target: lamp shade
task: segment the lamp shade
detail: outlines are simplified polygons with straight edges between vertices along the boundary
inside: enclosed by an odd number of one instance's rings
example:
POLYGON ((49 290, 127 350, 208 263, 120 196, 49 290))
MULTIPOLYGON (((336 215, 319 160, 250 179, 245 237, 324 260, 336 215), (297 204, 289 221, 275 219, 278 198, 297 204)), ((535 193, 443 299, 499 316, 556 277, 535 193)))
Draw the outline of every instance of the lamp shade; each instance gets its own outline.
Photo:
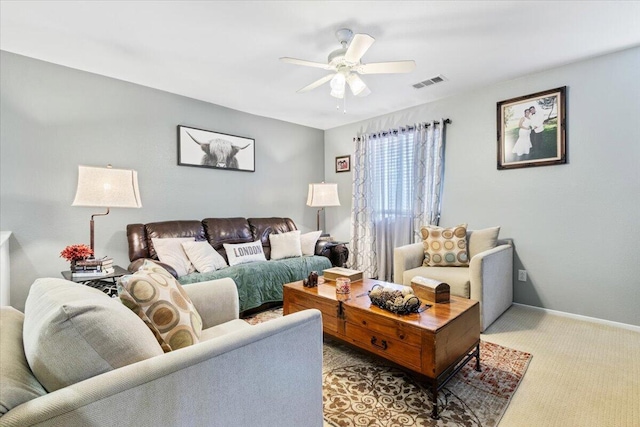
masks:
POLYGON ((309 189, 308 193, 307 206, 314 207, 341 206, 338 195, 337 184, 333 183, 313 183, 309 185, 309 189))
POLYGON ((82 206, 105 207, 138 208, 142 207, 138 187, 137 172, 133 170, 107 168, 83 166, 79 166, 79 171, 77 189, 75 198, 71 206, 82 206))

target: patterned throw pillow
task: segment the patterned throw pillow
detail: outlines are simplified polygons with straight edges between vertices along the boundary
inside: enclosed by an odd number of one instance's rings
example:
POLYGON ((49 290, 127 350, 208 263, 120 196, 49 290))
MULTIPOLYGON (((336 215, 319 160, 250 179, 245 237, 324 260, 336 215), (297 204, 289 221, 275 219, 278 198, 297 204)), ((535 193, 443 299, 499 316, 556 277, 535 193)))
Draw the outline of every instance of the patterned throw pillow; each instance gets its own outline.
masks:
POLYGON ((118 281, 118 292, 122 303, 136 313, 147 325, 155 335, 163 350, 167 352, 192 345, 198 343, 202 330, 202 320, 189 297, 178 282, 168 271, 148 259, 137 272, 132 275, 122 276, 118 281))
POLYGON ((452 228, 444 228, 433 226, 423 226, 421 229, 421 234, 423 241, 425 258, 423 262, 423 266, 468 266, 469 262, 467 251, 467 247, 466 230, 467 224, 462 224, 452 228))

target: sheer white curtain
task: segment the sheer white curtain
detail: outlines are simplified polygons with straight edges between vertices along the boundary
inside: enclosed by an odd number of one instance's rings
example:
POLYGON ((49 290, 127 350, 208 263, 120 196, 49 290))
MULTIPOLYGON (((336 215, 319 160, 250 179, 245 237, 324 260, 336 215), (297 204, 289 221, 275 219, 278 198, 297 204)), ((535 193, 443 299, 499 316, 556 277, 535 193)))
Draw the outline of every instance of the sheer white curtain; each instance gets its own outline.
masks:
POLYGON ((353 198, 350 264, 353 268, 363 271, 366 277, 376 277, 382 280, 393 281, 393 248, 415 241, 420 225, 437 223, 440 209, 440 195, 444 166, 444 150, 441 127, 433 121, 428 127, 423 124, 417 125, 410 129, 402 129, 372 134, 361 134, 356 139, 356 148, 353 164, 353 198))

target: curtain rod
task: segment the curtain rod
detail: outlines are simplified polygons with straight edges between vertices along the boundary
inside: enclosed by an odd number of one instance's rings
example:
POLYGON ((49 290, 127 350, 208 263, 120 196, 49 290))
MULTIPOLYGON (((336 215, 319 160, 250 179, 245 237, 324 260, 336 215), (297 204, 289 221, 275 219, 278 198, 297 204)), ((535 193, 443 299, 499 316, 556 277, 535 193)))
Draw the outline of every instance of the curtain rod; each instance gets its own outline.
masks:
MULTIPOLYGON (((398 129, 392 129, 388 131, 384 131, 372 133, 372 137, 374 138, 386 136, 392 133, 395 135, 401 132, 414 130, 417 127, 413 125, 408 125, 405 127, 401 127, 398 129)), ((443 124, 450 124, 453 122, 448 118, 443 120, 443 124)), ((418 125, 418 127, 423 126, 426 128, 432 124, 430 123, 425 123, 418 125)), ((432 122, 437 125, 441 123, 438 121, 432 122)), ((359 140, 359 138, 354 137, 354 141, 359 140)))

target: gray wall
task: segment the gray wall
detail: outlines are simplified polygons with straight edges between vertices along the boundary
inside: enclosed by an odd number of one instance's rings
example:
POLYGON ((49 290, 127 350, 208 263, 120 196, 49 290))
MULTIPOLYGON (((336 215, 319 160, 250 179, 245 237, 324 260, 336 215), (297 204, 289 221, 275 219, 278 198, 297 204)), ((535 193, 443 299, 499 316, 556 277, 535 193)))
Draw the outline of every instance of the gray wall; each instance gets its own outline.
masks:
POLYGON ((128 262, 125 228, 128 223, 212 217, 288 216, 304 231, 315 229, 315 210, 305 206, 308 183, 323 181, 324 131, 257 116, 105 77, 75 70, 1 51, 0 170, 0 228, 14 233, 10 241, 11 265, 11 304, 19 309, 23 308, 28 289, 35 278, 45 276, 60 277, 60 271, 68 269, 68 264, 58 254, 68 244, 89 243, 89 218, 102 209, 71 206, 75 192, 78 165, 106 166, 110 162, 115 168, 132 168, 138 171, 143 208, 139 209, 112 209, 110 215, 96 218, 96 251, 98 256, 111 255, 117 264, 126 267, 128 262), (250 173, 177 166, 177 124, 256 138, 256 173, 250 173))
POLYGON ((446 168, 441 225, 448 226, 464 222, 475 229, 501 225, 501 236, 514 238, 516 247, 515 270, 525 268, 530 276, 527 282, 514 281, 515 302, 640 326, 640 266, 638 245, 640 241, 640 108, 640 48, 634 48, 505 82, 473 92, 386 115, 375 119, 325 131, 325 181, 338 183, 342 207, 327 209, 327 230, 340 239, 349 239, 351 173, 335 173, 333 163, 336 156, 353 153, 353 137, 359 130, 370 131, 449 116, 454 123, 447 128, 446 168), (568 164, 500 171, 496 170, 496 102, 561 86, 567 86, 568 137, 568 164))

